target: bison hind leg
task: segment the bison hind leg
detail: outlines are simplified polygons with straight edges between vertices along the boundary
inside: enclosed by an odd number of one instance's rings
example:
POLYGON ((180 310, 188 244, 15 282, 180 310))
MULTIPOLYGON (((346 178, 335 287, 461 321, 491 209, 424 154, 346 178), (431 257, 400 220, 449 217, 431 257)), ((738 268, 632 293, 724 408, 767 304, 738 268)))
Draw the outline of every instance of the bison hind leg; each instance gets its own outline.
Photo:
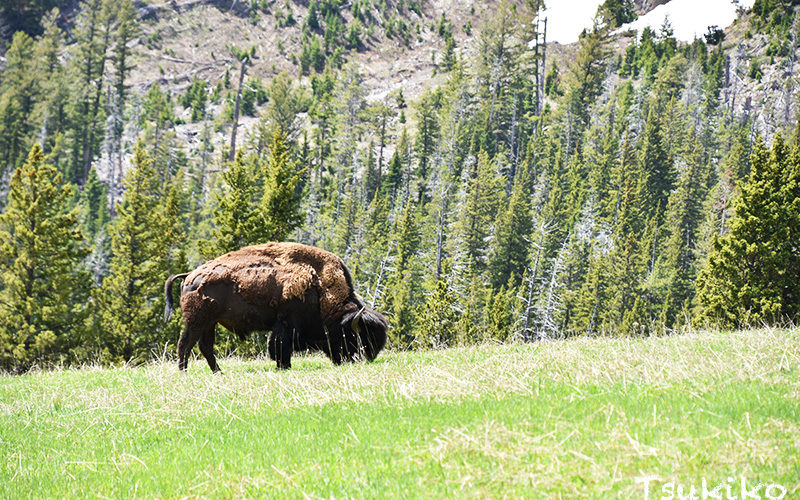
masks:
POLYGON ((178 342, 179 370, 186 371, 188 364, 188 358, 191 351, 194 346, 200 338, 200 330, 193 328, 187 327, 178 342))
POLYGON ((211 370, 215 373, 221 371, 217 363, 214 352, 215 332, 214 325, 201 333, 199 343, 199 347, 201 352, 207 361, 211 370))
POLYGON ((189 356, 194 346, 199 342, 199 347, 201 352, 204 356, 213 372, 219 372, 219 367, 214 356, 215 325, 199 327, 188 327, 180 338, 178 344, 179 370, 184 371, 187 369, 189 356))

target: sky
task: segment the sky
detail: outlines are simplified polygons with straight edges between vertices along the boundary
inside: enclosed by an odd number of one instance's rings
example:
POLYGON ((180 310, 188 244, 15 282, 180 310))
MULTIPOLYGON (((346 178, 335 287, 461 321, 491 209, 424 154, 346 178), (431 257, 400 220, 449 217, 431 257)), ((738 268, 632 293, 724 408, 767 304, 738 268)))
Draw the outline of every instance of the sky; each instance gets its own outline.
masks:
MULTIPOLYGON (((676 37, 680 40, 690 41, 705 34, 709 25, 717 25, 724 28, 730 25, 736 17, 736 8, 731 0, 673 0, 667 4, 658 7, 632 24, 633 29, 640 30, 647 25, 657 29, 662 25, 665 17, 669 17, 676 37)), ((585 28, 591 26, 596 10, 603 0, 546 0, 548 24, 548 41, 555 41, 561 43, 571 43, 577 41, 579 33, 585 28)), ((739 0, 741 7, 750 8, 755 0, 739 0)))

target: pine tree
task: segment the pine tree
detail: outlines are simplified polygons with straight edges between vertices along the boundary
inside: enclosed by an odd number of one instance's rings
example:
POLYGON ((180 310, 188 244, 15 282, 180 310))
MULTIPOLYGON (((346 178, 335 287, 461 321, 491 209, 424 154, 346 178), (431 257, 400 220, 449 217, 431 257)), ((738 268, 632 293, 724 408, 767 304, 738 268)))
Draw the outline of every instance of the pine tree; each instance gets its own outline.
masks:
POLYGON ((212 201, 216 206, 213 213, 214 230, 209 241, 199 241, 198 246, 199 253, 205 258, 209 259, 223 254, 258 242, 259 236, 260 213, 255 208, 255 193, 256 186, 253 182, 253 178, 258 176, 255 171, 258 167, 254 156, 247 161, 242 150, 237 153, 236 160, 220 173, 222 182, 212 201))
POLYGON ((70 208, 73 193, 70 185, 63 183, 62 176, 53 166, 46 164, 41 148, 35 143, 23 166, 15 171, 11 180, 8 204, 4 213, 0 217, 0 294, 0 369, 21 371, 38 362, 56 362, 64 359, 69 349, 75 345, 86 309, 86 288, 89 278, 81 262, 87 253, 79 226, 77 209, 70 208))
POLYGON ((563 115, 564 157, 567 164, 576 150, 590 117, 590 107, 602 90, 602 84, 605 77, 606 58, 608 54, 607 41, 607 32, 597 27, 591 31, 587 31, 582 34, 579 41, 579 49, 575 62, 572 66, 567 78, 564 98, 562 102, 563 115))
POLYGON ((136 37, 138 30, 138 13, 131 0, 123 0, 119 3, 116 15, 117 26, 114 35, 114 46, 111 58, 114 72, 113 81, 114 90, 111 105, 111 124, 110 128, 113 168, 111 175, 112 192, 121 181, 123 167, 122 162, 123 153, 122 137, 124 130, 124 114, 129 86, 126 81, 129 73, 134 67, 130 62, 131 50, 127 45, 136 37))
POLYGON ((401 157, 398 151, 395 151, 389 163, 387 174, 382 177, 380 189, 380 196, 388 200, 389 204, 393 206, 403 183, 404 173, 404 168, 401 157))
MULTIPOLYGON (((606 312, 608 319, 604 322, 621 327, 623 333, 629 333, 630 324, 626 330, 622 324, 626 314, 633 308, 635 300, 639 297, 645 265, 641 239, 645 228, 643 209, 644 178, 634 155, 632 141, 628 132, 623 138, 620 165, 618 172, 618 194, 616 223, 614 227, 614 250, 610 256, 612 267, 611 287, 608 291, 610 298, 609 308, 606 312)), ((641 318, 633 318, 630 323, 641 318)))
POLYGON ((363 184, 362 188, 363 196, 363 201, 368 205, 377 194, 380 184, 381 173, 375 163, 374 152, 374 144, 371 140, 367 149, 367 155, 365 163, 365 171, 363 177, 363 184))
MULTIPOLYGON (((266 144, 270 141, 276 127, 285 135, 285 142, 294 141, 299 127, 297 115, 301 112, 303 105, 301 92, 293 86, 291 78, 285 71, 274 77, 268 88, 268 104, 264 113, 265 119, 270 128, 270 133, 266 138, 266 144)), ((328 109, 326 113, 334 113, 333 109, 328 109)), ((325 117, 329 119, 334 119, 332 114, 325 117)))
POLYGON ((414 258, 419 248, 420 240, 420 234, 416 219, 416 211, 413 204, 408 204, 397 221, 391 238, 395 243, 394 247, 396 252, 395 269, 392 281, 387 290, 383 302, 391 317, 390 322, 392 326, 389 335, 391 344, 397 347, 409 347, 414 340, 413 334, 415 322, 416 302, 419 291, 419 282, 420 272, 418 260, 414 258))
POLYGON ((309 29, 314 30, 319 29, 319 11, 318 0, 311 0, 308 10, 308 14, 305 20, 305 24, 309 29))
POLYGON ((645 212, 647 216, 660 218, 665 210, 668 197, 672 187, 673 172, 671 162, 666 149, 658 111, 656 107, 651 107, 645 124, 641 144, 639 158, 640 169, 645 177, 645 212))
POLYGON ((6 53, 6 62, 0 83, 0 174, 18 167, 25 159, 25 153, 32 145, 35 124, 32 118, 34 104, 38 98, 40 86, 35 68, 34 42, 25 32, 16 32, 6 53))
POLYGON ((664 315, 667 322, 666 326, 671 326, 674 321, 683 319, 675 317, 684 307, 688 313, 688 307, 694 295, 694 283, 697 271, 696 257, 698 230, 703 218, 703 207, 708 191, 710 173, 703 159, 700 145, 696 138, 691 143, 692 150, 685 156, 686 165, 678 180, 676 188, 670 196, 665 222, 667 232, 666 247, 659 260, 657 275, 661 275, 665 281, 664 315))
MULTIPOLYGON (((516 177, 510 201, 506 209, 502 210, 496 224, 496 231, 489 260, 488 269, 491 283, 495 289, 507 284, 512 275, 518 280, 522 278, 528 263, 528 255, 529 239, 532 235, 533 225, 530 179, 526 167, 516 177)), ((513 286, 520 284, 512 281, 513 286)))
POLYGON ((84 208, 84 224, 88 236, 93 237, 103 228, 108 219, 107 196, 107 187, 102 183, 97 175, 96 170, 92 169, 86 184, 81 194, 81 201, 84 208))
POLYGON ((240 63, 240 72, 236 95, 231 134, 230 145, 228 155, 228 161, 233 162, 236 154, 236 139, 238 127, 241 104, 241 99, 243 87, 244 79, 247 67, 251 64, 257 47, 253 46, 249 49, 239 49, 235 47, 230 48, 231 55, 240 63))
POLYGON ((133 161, 133 168, 128 172, 124 184, 126 190, 123 199, 117 206, 117 216, 110 228, 112 255, 110 274, 104 281, 97 294, 100 324, 104 330, 95 341, 105 362, 124 361, 141 362, 148 358, 153 350, 162 350, 164 341, 162 321, 163 301, 163 282, 168 273, 167 262, 167 235, 163 200, 163 187, 158 175, 141 142, 136 145, 133 161))
POLYGON ((634 8, 633 0, 605 0, 598 8, 598 16, 611 27, 619 27, 636 19, 636 14, 634 8))
POLYGON ((416 346, 438 348, 452 346, 457 338, 457 326, 459 315, 456 306, 456 296, 444 281, 440 280, 436 284, 435 290, 428 297, 423 304, 419 306, 415 314, 416 319, 415 323, 414 340, 416 346))
POLYGON ((472 176, 467 182, 461 203, 460 212, 456 226, 457 239, 462 246, 467 266, 471 272, 478 273, 482 272, 486 266, 486 258, 489 250, 487 242, 492 233, 493 223, 496 219, 501 200, 502 186, 502 180, 496 171, 495 164, 489 158, 487 152, 481 151, 478 156, 477 162, 474 166, 472 176))
POLYGON ((572 314, 572 321, 569 334, 589 334, 609 332, 614 330, 616 326, 612 318, 605 317, 604 313, 609 303, 609 290, 612 284, 610 277, 611 273, 610 263, 607 248, 595 248, 593 253, 589 257, 588 269, 584 283, 577 296, 572 314))
POLYGON ((302 196, 298 189, 301 178, 305 169, 300 169, 296 163, 290 159, 290 152, 287 147, 285 134, 279 129, 275 129, 269 150, 270 156, 267 167, 263 195, 258 210, 260 219, 258 223, 261 237, 264 241, 283 241, 296 229, 302 225, 305 217, 301 207, 302 196))
POLYGON ((487 316, 488 332, 488 337, 498 341, 506 341, 512 338, 514 323, 514 316, 515 310, 518 306, 516 297, 518 289, 513 283, 517 280, 513 274, 510 278, 508 287, 502 286, 492 295, 488 302, 487 316))
POLYGON ((418 163, 416 174, 418 185, 418 204, 426 204, 430 197, 428 192, 429 188, 428 184, 429 170, 439 133, 439 127, 436 114, 440 97, 437 93, 427 93, 421 98, 417 108, 418 120, 418 130, 414 148, 418 163))
POLYGON ((387 222, 389 215, 389 208, 385 199, 377 195, 372 201, 367 211, 365 235, 364 239, 365 245, 363 260, 366 265, 362 267, 361 279, 365 279, 368 284, 368 292, 366 296, 372 305, 382 301, 383 292, 385 291, 387 282, 395 270, 394 263, 397 259, 394 254, 395 246, 390 240, 390 232, 391 226, 387 222))
POLYGON ((73 54, 70 70, 73 76, 70 103, 68 111, 71 127, 68 135, 71 153, 71 168, 69 180, 82 185, 87 179, 92 162, 99 151, 102 140, 102 129, 101 124, 105 122, 104 87, 104 76, 108 59, 108 49, 111 39, 116 3, 112 0, 88 0, 83 6, 77 18, 74 32, 77 43, 72 47, 73 54))
POLYGON ((37 122, 41 122, 38 138, 44 152, 48 157, 48 162, 52 164, 63 173, 64 164, 62 163, 64 132, 68 127, 65 110, 69 99, 69 84, 67 74, 59 56, 63 43, 63 34, 58 25, 60 13, 57 8, 49 12, 42 21, 44 32, 37 40, 35 53, 37 61, 36 74, 46 74, 46 78, 39 82, 41 86, 41 93, 36 106, 35 114, 37 122))
POLYGON ((788 149, 779 135, 774 139, 771 152, 760 141, 756 144, 752 158, 752 168, 749 178, 741 187, 741 192, 733 201, 735 216, 730 222, 730 233, 714 240, 706 266, 700 273, 697 282, 697 300, 703 321, 728 326, 748 326, 762 322, 775 323, 785 319, 796 320, 800 314, 800 293, 796 284, 800 271, 800 150, 796 144, 788 149))
MULTIPOLYGON (((163 248, 164 264, 166 268, 165 276, 170 276, 184 272, 189 268, 187 260, 188 235, 186 229, 189 225, 189 192, 185 187, 187 182, 181 169, 173 178, 167 187, 159 206, 163 214, 163 228, 161 232, 159 245, 163 248)), ((178 338, 182 325, 180 315, 174 315, 171 322, 164 326, 164 330, 161 335, 162 339, 178 338)))
POLYGON ((354 176, 351 175, 348 183, 344 188, 344 192, 350 194, 342 197, 340 212, 333 233, 333 244, 330 250, 339 255, 344 256, 348 255, 351 251, 357 237, 357 233, 359 230, 360 206, 359 199, 356 195, 357 189, 355 182, 354 176))

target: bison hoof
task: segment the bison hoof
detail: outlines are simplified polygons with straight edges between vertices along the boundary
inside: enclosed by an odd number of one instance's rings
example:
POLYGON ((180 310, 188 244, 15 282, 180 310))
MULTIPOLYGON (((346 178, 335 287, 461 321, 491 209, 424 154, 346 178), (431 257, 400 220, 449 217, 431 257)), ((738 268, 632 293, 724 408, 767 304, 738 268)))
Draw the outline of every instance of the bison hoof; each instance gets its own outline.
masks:
POLYGON ((277 369, 280 370, 287 370, 291 368, 291 363, 279 363, 281 362, 277 363, 277 369))

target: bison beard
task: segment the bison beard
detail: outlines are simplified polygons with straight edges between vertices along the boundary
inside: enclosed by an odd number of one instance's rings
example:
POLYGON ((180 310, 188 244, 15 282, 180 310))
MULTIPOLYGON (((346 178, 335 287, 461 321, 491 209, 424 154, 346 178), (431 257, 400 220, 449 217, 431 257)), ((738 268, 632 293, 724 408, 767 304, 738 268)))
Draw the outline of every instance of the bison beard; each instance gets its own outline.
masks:
POLYGON ((185 278, 181 288, 180 302, 185 330, 178 343, 179 370, 186 370, 190 351, 197 342, 212 371, 220 370, 214 355, 215 327, 218 323, 238 335, 243 340, 252 331, 271 331, 268 348, 270 358, 276 361, 278 368, 290 368, 292 351, 297 350, 321 350, 336 364, 362 358, 372 361, 384 346, 388 324, 382 315, 364 305, 355 293, 349 271, 339 257, 318 248, 294 243, 266 243, 234 251, 204 264, 192 272, 171 276, 165 283, 165 318, 169 319, 172 312, 171 286, 175 280, 185 278))

